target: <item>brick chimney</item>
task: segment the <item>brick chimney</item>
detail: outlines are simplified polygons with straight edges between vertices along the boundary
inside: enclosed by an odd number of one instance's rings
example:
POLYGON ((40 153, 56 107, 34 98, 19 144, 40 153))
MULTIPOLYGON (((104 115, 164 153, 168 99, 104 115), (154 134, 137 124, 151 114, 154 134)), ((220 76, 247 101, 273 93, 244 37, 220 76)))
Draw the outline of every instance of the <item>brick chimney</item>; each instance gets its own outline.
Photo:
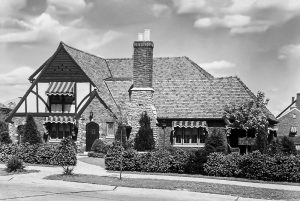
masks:
POLYGON ((154 90, 152 86, 153 74, 153 53, 154 43, 150 39, 150 30, 145 29, 144 33, 138 33, 138 40, 133 43, 134 52, 133 53, 133 87, 129 91, 130 103, 128 113, 128 122, 131 126, 132 130, 130 138, 134 138, 139 128, 139 120, 143 112, 147 112, 151 120, 151 126, 153 129, 154 138, 156 138, 158 131, 157 125, 156 124, 157 120, 155 115, 156 111, 155 107, 153 103, 153 98, 154 90))
POLYGON ((146 29, 144 33, 144 34, 139 33, 138 36, 138 40, 133 43, 134 50, 133 57, 133 87, 136 88, 152 88, 153 66, 153 49, 154 45, 152 41, 150 41, 150 30, 146 29))
POLYGON ((296 102, 296 108, 299 109, 300 109, 300 93, 297 93, 296 102))

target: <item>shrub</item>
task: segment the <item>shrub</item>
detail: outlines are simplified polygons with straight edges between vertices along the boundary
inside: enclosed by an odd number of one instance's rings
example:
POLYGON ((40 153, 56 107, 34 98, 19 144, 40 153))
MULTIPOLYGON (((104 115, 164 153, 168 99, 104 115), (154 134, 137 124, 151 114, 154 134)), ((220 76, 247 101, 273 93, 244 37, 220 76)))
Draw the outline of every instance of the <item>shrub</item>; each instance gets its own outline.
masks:
POLYGON ((7 166, 6 171, 9 172, 18 171, 23 170, 25 166, 23 165, 23 161, 16 156, 11 156, 13 157, 10 157, 6 164, 6 168, 7 166))
POLYGON ((107 152, 108 146, 100 139, 96 139, 93 144, 91 148, 91 149, 93 152, 106 154, 107 152))
POLYGON ((253 148, 255 149, 253 150, 257 150, 261 152, 261 153, 265 153, 267 152, 268 138, 268 133, 267 128, 262 128, 260 129, 259 129, 256 136, 255 143, 253 148))
POLYGON ((281 151, 285 154, 292 154, 296 155, 297 153, 297 151, 293 141, 286 136, 284 136, 281 141, 281 151))
POLYGON ((36 163, 41 164, 51 164, 51 158, 55 156, 57 149, 57 145, 49 144, 44 144, 38 147, 35 155, 36 163))
POLYGON ((63 167, 63 169, 67 168, 70 166, 75 166, 77 162, 76 153, 76 151, 73 140, 72 141, 71 137, 67 137, 63 139, 62 139, 60 143, 57 148, 55 155, 51 158, 51 164, 58 165, 63 167))
POLYGON ((139 121, 140 127, 134 141, 134 148, 139 151, 146 151, 153 150, 155 145, 154 139, 153 136, 153 131, 151 127, 150 118, 147 114, 145 111, 144 114, 143 112, 139 121))
POLYGON ((74 166, 69 167, 71 166, 65 166, 67 167, 63 167, 63 175, 73 175, 74 167, 74 166))
POLYGON ((211 135, 208 137, 205 143, 205 150, 207 153, 218 152, 227 153, 227 142, 226 135, 224 131, 223 132, 219 129, 214 128, 212 131, 211 135))
POLYGON ((111 170, 120 170, 121 154, 121 152, 125 149, 122 146, 115 144, 108 149, 108 151, 105 157, 105 163, 106 169, 111 170))
POLYGON ((241 157, 238 153, 234 153, 227 155, 222 154, 224 153, 219 153, 215 152, 210 154, 207 161, 204 165, 204 172, 209 175, 216 176, 231 177, 235 176, 233 177, 239 176, 241 171, 239 167, 241 161, 241 157))
POLYGON ((27 163, 29 163, 33 164, 37 162, 36 159, 36 153, 39 147, 39 145, 35 144, 23 143, 25 144, 19 144, 21 145, 17 146, 16 155, 22 160, 27 163))
POLYGON ((186 169, 185 171, 188 173, 193 174, 204 174, 204 165, 207 161, 207 156, 208 154, 205 149, 201 148, 196 151, 189 154, 189 157, 186 169))
POLYGON ((12 143, 12 140, 10 139, 9 132, 5 131, 4 131, 0 133, 0 145, 2 143, 3 144, 7 144, 12 143))
POLYGON ((41 135, 37 129, 37 128, 36 124, 32 115, 28 115, 26 119, 26 122, 24 130, 24 135, 22 139, 23 143, 27 143, 26 142, 30 144, 38 144, 42 143, 41 135))
POLYGON ((7 162, 9 158, 13 155, 16 155, 17 151, 17 149, 18 145, 14 144, 3 144, 1 145, 0 146, 0 162, 7 162))

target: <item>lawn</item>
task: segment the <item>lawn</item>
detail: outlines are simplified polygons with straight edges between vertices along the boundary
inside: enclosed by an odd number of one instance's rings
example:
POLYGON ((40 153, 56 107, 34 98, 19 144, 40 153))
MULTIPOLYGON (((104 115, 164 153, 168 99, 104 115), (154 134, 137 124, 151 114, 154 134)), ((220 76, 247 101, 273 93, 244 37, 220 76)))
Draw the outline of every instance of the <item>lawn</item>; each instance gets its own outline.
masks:
POLYGON ((295 199, 300 198, 300 192, 294 191, 277 190, 269 189, 263 189, 250 187, 246 187, 234 185, 229 185, 206 183, 198 182, 176 181, 167 180, 145 179, 140 179, 124 178, 121 180, 115 177, 107 177, 91 175, 84 175, 80 174, 78 175, 67 176, 61 175, 54 175, 46 177, 46 179, 55 180, 61 180, 74 182, 89 183, 103 185, 117 186, 137 188, 165 189, 172 190, 185 190, 193 192, 209 193, 226 195, 230 195, 248 198, 263 199, 295 199))
POLYGON ((29 173, 38 172, 38 170, 24 170, 26 169, 19 171, 7 173, 9 172, 5 172, 7 171, 3 168, 0 168, 0 176, 5 176, 17 174, 25 174, 29 173))

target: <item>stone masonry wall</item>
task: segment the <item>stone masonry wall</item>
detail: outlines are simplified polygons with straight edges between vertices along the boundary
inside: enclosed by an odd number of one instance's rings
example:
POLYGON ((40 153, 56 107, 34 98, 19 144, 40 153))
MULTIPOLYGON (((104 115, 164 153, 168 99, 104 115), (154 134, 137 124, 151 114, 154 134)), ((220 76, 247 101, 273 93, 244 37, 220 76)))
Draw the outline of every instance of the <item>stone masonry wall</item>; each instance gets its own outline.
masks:
POLYGON ((135 91, 131 91, 130 102, 128 109, 128 122, 132 129, 130 137, 130 139, 134 139, 140 127, 139 122, 142 113, 146 111, 151 120, 151 128, 153 129, 153 133, 155 140, 157 139, 158 131, 158 127, 156 126, 157 120, 153 110, 155 109, 154 105, 153 104, 153 91, 147 90, 149 91, 142 91, 144 90, 138 91, 139 90, 135 91))

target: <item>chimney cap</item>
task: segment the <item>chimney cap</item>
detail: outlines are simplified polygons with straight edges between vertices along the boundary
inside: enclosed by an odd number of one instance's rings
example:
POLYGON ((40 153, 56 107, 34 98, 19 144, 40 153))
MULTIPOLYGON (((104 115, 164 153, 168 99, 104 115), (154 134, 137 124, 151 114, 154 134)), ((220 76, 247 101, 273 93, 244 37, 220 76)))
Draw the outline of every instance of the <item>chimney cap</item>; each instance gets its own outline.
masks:
POLYGON ((150 29, 144 29, 144 41, 150 41, 150 29))

